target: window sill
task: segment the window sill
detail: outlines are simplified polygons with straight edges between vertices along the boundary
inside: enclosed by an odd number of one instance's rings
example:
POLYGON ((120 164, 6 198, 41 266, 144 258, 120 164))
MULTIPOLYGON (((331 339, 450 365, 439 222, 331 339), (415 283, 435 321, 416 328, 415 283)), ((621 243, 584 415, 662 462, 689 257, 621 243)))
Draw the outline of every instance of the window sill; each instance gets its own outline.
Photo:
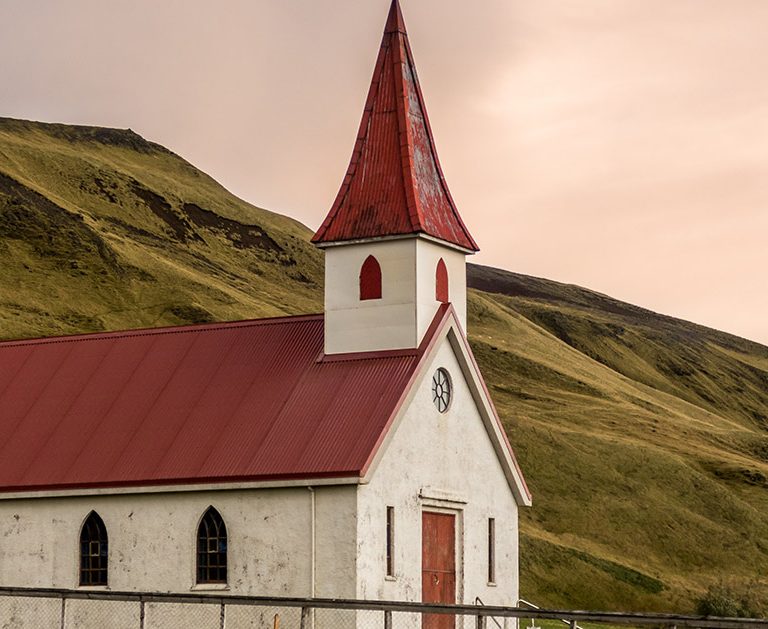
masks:
POLYGON ((79 585, 75 588, 79 591, 107 591, 110 589, 108 585, 79 585))
POLYGON ((495 582, 487 582, 487 587, 498 587, 498 584, 495 582))
POLYGON ((397 580, 397 577, 388 575, 386 576, 385 577, 385 581, 394 582, 398 581, 397 580))
POLYGON ((224 583, 211 583, 207 584, 196 584, 191 587, 189 591, 229 591, 230 589, 229 585, 224 583))

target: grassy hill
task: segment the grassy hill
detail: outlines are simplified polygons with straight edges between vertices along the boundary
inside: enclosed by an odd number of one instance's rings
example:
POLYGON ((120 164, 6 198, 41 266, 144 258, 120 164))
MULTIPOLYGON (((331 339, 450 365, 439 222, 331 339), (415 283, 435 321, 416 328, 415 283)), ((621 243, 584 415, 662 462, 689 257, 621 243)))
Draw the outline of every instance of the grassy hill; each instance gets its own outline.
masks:
POLYGON ((0 288, 0 328, 3 337, 39 335, 268 316, 318 309, 321 303, 322 257, 306 244, 308 230, 296 221, 254 207, 232 196, 215 181, 169 151, 129 131, 59 125, 45 125, 0 118, 0 262, 3 272, 0 288))
MULTIPOLYGON (((586 289, 479 266, 470 266, 469 337, 534 494, 535 505, 522 514, 522 596, 544 606, 688 611, 707 586, 724 578, 768 598, 768 347, 626 304, 586 289)), ((319 311, 322 307, 322 255, 307 243, 312 232, 295 221, 245 203, 173 153, 129 131, 0 120, 0 338, 13 338, 319 311)))

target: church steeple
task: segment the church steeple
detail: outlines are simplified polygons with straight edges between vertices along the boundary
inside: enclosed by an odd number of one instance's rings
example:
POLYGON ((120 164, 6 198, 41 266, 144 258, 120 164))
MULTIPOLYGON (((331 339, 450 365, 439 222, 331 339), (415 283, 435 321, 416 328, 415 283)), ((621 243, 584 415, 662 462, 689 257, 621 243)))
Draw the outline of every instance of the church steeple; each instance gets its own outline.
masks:
POLYGON ((476 252, 478 247, 461 219, 447 186, 440 166, 409 43, 405 25, 398 0, 393 0, 353 153, 346 175, 331 210, 312 240, 319 247, 345 241, 422 234, 469 252, 476 252))
POLYGON ((325 250, 325 354, 339 354, 398 349, 417 349, 441 304, 451 302, 460 322, 466 326, 466 256, 478 250, 451 197, 439 163, 399 3, 393 0, 349 167, 331 210, 312 241, 325 250))

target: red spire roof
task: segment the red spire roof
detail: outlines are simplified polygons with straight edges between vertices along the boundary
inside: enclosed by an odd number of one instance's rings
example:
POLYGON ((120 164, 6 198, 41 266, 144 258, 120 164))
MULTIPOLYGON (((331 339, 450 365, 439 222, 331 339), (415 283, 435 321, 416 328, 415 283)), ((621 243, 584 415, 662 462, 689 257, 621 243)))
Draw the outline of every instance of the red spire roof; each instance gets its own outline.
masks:
POLYGON ((471 251, 477 251, 478 247, 464 224, 452 199, 440 167, 398 0, 393 0, 350 165, 332 209, 311 241, 318 244, 349 240, 423 233, 471 251))

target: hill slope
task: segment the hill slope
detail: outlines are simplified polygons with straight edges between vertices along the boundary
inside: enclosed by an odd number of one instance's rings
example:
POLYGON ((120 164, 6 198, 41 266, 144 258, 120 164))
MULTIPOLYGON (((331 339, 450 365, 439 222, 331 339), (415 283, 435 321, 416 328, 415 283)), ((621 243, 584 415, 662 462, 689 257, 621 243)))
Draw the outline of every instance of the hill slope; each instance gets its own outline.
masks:
MULTIPOLYGON (((543 605, 590 608, 691 610, 692 599, 723 574, 738 581, 765 580, 768 563, 768 347, 644 310, 584 289, 479 266, 470 266, 469 337, 534 494, 535 506, 522 514, 522 596, 543 605)), ((0 120, 0 338, 12 338, 317 311, 322 308, 322 255, 308 244, 309 230, 295 221, 242 202, 178 156, 128 131, 0 120)))
POLYGON ((663 608, 689 609, 701 588, 721 578, 743 584, 758 578, 764 591, 768 552, 768 435, 765 428, 768 405, 768 347, 634 307, 581 288, 481 267, 470 267, 470 284, 490 292, 473 291, 470 324, 473 346, 534 493, 535 507, 522 516, 526 552, 522 558, 525 594, 554 605, 567 601, 582 607, 663 608))
POLYGON ((184 323, 275 315, 318 309, 321 302, 322 256, 306 243, 307 229, 295 221, 252 206, 234 197, 211 179, 169 151, 129 131, 37 124, 0 118, 0 261, 4 274, 0 290, 0 329, 8 337, 184 323))

